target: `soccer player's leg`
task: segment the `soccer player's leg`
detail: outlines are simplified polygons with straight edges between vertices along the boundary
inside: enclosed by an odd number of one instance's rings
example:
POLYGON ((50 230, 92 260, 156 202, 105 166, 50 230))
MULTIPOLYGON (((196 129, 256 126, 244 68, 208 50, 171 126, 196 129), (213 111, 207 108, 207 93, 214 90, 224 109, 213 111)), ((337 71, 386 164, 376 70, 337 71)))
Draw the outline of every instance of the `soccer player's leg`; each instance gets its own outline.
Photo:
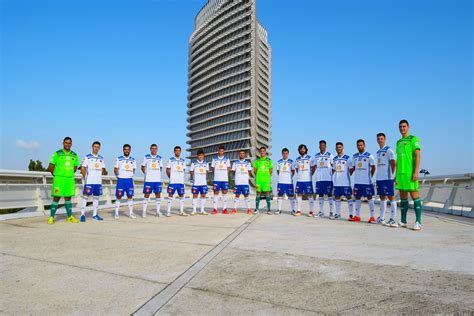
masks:
POLYGON ((255 209, 254 214, 258 214, 260 210, 260 205, 262 189, 260 182, 259 184, 259 179, 256 179, 256 198, 255 202, 256 206, 255 209))
POLYGON ((134 186, 133 179, 129 178, 131 179, 124 179, 125 181, 125 191, 127 196, 127 200, 129 212, 129 217, 133 219, 137 218, 133 211, 133 202, 134 190, 134 186))
POLYGON ((93 186, 92 194, 93 200, 93 211, 92 220, 97 221, 101 221, 104 219, 98 215, 98 210, 100 195, 101 197, 103 193, 101 184, 96 184, 94 185, 93 186))
POLYGON ((248 215, 252 215, 251 204, 249 194, 250 196, 250 189, 249 185, 246 185, 242 193, 244 196, 246 204, 247 209, 247 213, 248 215))
POLYGON ((301 216, 302 212, 302 208, 303 194, 305 190, 303 184, 303 182, 297 182, 296 185, 295 192, 297 197, 296 198, 297 200, 296 211, 293 215, 297 216, 301 216))
POLYGON ((416 221, 413 229, 417 231, 421 229, 421 219, 422 205, 420 197, 419 199, 418 186, 418 181, 412 181, 411 175, 407 174, 397 174, 396 183, 396 187, 400 192, 401 204, 400 202, 401 210, 401 219, 399 225, 401 227, 407 227, 407 215, 409 206, 408 199, 408 194, 410 194, 414 202, 415 211, 416 217, 416 221))
POLYGON ((214 181, 213 186, 214 197, 213 198, 213 210, 211 214, 214 215, 218 214, 218 208, 217 210, 219 197, 219 192, 221 189, 221 183, 216 181, 214 181))
POLYGON ((197 211, 197 206, 199 194, 199 190, 198 186, 193 185, 191 189, 192 195, 192 211, 191 215, 193 216, 196 215, 197 211))
POLYGON ((328 183, 326 187, 325 194, 326 194, 328 198, 329 210, 329 217, 333 217, 334 215, 334 208, 333 189, 333 183, 332 181, 328 181, 328 183))
POLYGON ((177 186, 177 190, 179 198, 179 203, 180 211, 179 215, 182 216, 188 216, 188 214, 184 212, 184 195, 185 191, 184 184, 178 184, 177 186))
POLYGON ((234 191, 233 208, 231 213, 234 214, 237 212, 238 203, 240 198, 240 196, 242 192, 242 186, 236 185, 234 187, 234 191))
POLYGON ((360 215, 361 205, 361 199, 363 192, 363 185, 359 184, 355 184, 354 187, 355 208, 355 216, 354 216, 351 218, 349 218, 349 221, 355 221, 353 222, 361 221, 360 215))
POLYGON ((316 195, 318 196, 319 206, 319 212, 314 216, 316 217, 320 217, 324 216, 324 190, 325 182, 321 181, 317 181, 315 187, 316 195))
POLYGON ((119 218, 119 211, 121 204, 121 200, 125 193, 125 185, 123 181, 125 179, 118 178, 116 186, 116 190, 115 194, 116 198, 115 205, 115 213, 114 217, 117 221, 119 218))
POLYGON ((375 217, 375 203, 373 199, 374 193, 375 195, 374 188, 374 187, 371 183, 370 185, 366 185, 365 188, 364 196, 367 198, 370 212, 370 217, 368 221, 368 223, 375 224, 377 223, 375 217))
POLYGON ((71 199, 75 194, 75 181, 74 177, 64 177, 63 180, 63 194, 65 201, 65 206, 67 214, 67 222, 72 223, 77 223, 78 221, 73 215, 72 204, 71 199))
POLYGON ((208 188, 207 185, 203 185, 201 189, 201 207, 200 214, 203 215, 209 215, 205 210, 205 205, 207 197, 208 192, 208 188))
POLYGON ((156 212, 156 216, 161 217, 162 217, 162 214, 160 210, 161 206, 161 200, 162 186, 161 182, 156 182, 153 189, 153 193, 155 194, 155 202, 156 212))
POLYGON ((305 192, 305 196, 306 194, 308 197, 309 205, 309 209, 308 216, 310 217, 314 217, 315 212, 314 211, 314 196, 313 185, 311 181, 309 182, 305 182, 304 188, 305 192))
POLYGON ((278 183, 277 186, 277 209, 276 213, 279 214, 281 213, 282 209, 283 198, 286 193, 287 195, 287 185, 278 183))
POLYGON ((81 203, 81 211, 80 222, 84 222, 86 221, 85 210, 86 207, 89 199, 90 197, 93 193, 93 185, 85 184, 83 189, 81 203))
POLYGON ((227 195, 229 188, 229 183, 227 182, 223 182, 221 187, 222 189, 222 201, 223 207, 222 205, 223 211, 222 209, 222 214, 229 214, 229 212, 227 210, 227 195))
POLYGON ((147 213, 147 207, 150 201, 150 194, 152 193, 153 187, 153 183, 149 182, 145 182, 144 185, 143 189, 144 199, 143 204, 142 217, 145 218, 147 213))
POLYGON ((169 184, 167 190, 168 195, 167 204, 167 210, 166 217, 170 217, 171 215, 171 209, 174 195, 177 189, 175 184, 169 184))

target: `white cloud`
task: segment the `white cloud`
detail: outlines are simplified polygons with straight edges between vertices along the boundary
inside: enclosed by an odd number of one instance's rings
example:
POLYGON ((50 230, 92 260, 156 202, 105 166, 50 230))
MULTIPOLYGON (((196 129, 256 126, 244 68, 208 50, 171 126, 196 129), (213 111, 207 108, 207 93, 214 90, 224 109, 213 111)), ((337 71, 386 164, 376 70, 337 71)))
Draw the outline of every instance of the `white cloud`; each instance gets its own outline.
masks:
POLYGON ((16 139, 15 145, 19 148, 29 150, 35 150, 40 148, 40 143, 36 141, 26 141, 19 139, 17 141, 16 139))

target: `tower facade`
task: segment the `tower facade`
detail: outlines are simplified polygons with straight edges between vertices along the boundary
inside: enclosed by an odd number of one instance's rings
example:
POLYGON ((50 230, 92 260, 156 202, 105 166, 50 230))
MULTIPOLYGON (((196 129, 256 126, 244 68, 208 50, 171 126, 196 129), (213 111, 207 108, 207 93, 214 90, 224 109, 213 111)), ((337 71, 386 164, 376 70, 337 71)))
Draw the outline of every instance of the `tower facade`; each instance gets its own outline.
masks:
POLYGON ((189 158, 194 159, 199 149, 204 149, 207 161, 217 153, 218 147, 223 145, 230 159, 236 159, 241 148, 246 150, 253 159, 257 154, 260 146, 271 147, 271 48, 268 41, 267 32, 256 18, 256 0, 209 0, 195 17, 195 29, 189 40, 188 93, 187 115, 188 129, 189 158))

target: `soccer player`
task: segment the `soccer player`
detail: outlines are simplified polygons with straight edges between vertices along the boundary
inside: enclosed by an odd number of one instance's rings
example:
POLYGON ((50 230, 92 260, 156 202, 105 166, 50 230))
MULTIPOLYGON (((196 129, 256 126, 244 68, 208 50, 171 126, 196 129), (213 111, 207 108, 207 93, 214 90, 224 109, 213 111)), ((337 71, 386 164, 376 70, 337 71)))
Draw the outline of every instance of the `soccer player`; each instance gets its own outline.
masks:
POLYGON ((169 183, 167 191, 168 193, 168 201, 166 217, 171 217, 171 208, 173 199, 175 192, 179 195, 180 216, 188 216, 188 214, 184 212, 184 195, 185 191, 184 182, 184 175, 186 167, 184 159, 180 157, 181 153, 181 146, 174 146, 174 157, 171 157, 168 161, 166 169, 166 172, 169 178, 169 183))
POLYGON ((278 208, 275 214, 281 214, 283 198, 285 194, 289 198, 291 206, 291 214, 294 215, 296 211, 295 206, 295 198, 293 182, 293 177, 295 172, 294 167, 294 163, 292 159, 289 159, 289 150, 286 148, 282 148, 282 159, 278 160, 277 164, 278 182, 277 186, 278 198, 277 202, 278 208))
POLYGON ((264 195, 267 205, 267 214, 271 216, 271 200, 270 196, 271 188, 271 177, 273 170, 273 164, 271 159, 267 157, 267 152, 265 147, 262 147, 259 149, 260 153, 260 157, 254 161, 254 170, 256 185, 256 208, 254 213, 257 214, 259 213, 259 207, 260 203, 261 195, 264 195))
POLYGON ((196 211, 198 199, 200 194, 200 215, 209 215, 205 210, 206 196, 208 192, 207 179, 207 174, 209 171, 209 163, 203 159, 205 159, 205 154, 203 150, 198 150, 197 155, 197 159, 192 162, 190 166, 190 174, 193 181, 192 191, 193 197, 192 205, 193 209, 191 215, 196 215, 196 211))
POLYGON ((295 192, 297 195, 297 210, 294 216, 301 216, 301 211, 303 196, 307 196, 309 201, 309 209, 308 216, 313 218, 314 214, 314 201, 313 194, 312 176, 314 173, 314 167, 311 166, 311 157, 307 153, 308 150, 306 145, 302 144, 298 146, 298 151, 300 155, 295 161, 295 169, 297 177, 295 192))
POLYGON ((218 149, 218 155, 213 158, 211 164, 212 171, 214 175, 213 184, 214 197, 213 202, 213 209, 212 214, 214 215, 218 213, 217 207, 218 203, 219 196, 219 192, 222 191, 222 201, 223 205, 222 214, 230 214, 227 210, 227 193, 229 189, 228 175, 230 171, 231 165, 230 159, 225 155, 225 147, 221 145, 218 149))
POLYGON ((361 198, 366 197, 368 201, 370 212, 370 217, 368 223, 376 223, 375 217, 375 206, 374 201, 372 198, 375 193, 372 181, 372 178, 376 170, 374 158, 371 154, 365 151, 365 141, 360 138, 357 142, 358 153, 354 154, 352 158, 353 163, 351 169, 354 174, 354 190, 356 215, 348 220, 351 221, 361 221, 360 215, 361 203, 361 198))
POLYGON ((332 193, 333 189, 332 174, 332 170, 333 156, 330 152, 326 151, 327 144, 325 140, 320 140, 319 145, 320 152, 313 156, 312 160, 312 164, 315 168, 316 178, 316 193, 319 197, 319 201, 320 211, 315 217, 320 217, 324 216, 324 195, 328 196, 329 209, 330 207, 329 217, 333 217, 333 198, 332 193))
POLYGON ((420 163, 420 142, 417 137, 409 134, 410 127, 407 120, 401 120, 399 123, 399 128, 402 138, 397 141, 396 150, 397 157, 396 178, 396 188, 400 191, 401 205, 401 218, 400 227, 407 227, 408 200, 408 194, 410 194, 414 202, 414 206, 416 215, 416 221, 413 229, 417 231, 421 230, 421 225, 422 203, 418 191, 418 175, 420 163))
POLYGON ((143 187, 144 199, 142 217, 145 218, 148 204, 150 201, 150 194, 155 193, 156 215, 160 217, 163 215, 160 210, 161 202, 161 198, 162 188, 161 177, 163 166, 162 157, 158 153, 158 147, 155 143, 150 146, 150 154, 145 155, 141 165, 141 169, 144 175, 144 189, 143 187))
POLYGON ((131 146, 128 144, 123 144, 123 155, 116 158, 114 165, 114 172, 117 177, 116 191, 115 196, 116 194, 115 219, 118 220, 119 218, 119 211, 122 197, 126 195, 128 199, 129 217, 133 219, 136 217, 133 211, 133 205, 134 187, 133 176, 135 172, 136 168, 136 162, 135 158, 130 155, 131 151, 131 146))
POLYGON ((377 133, 377 142, 380 148, 377 152, 377 166, 376 179, 377 193, 380 198, 380 214, 376 222, 391 227, 398 227, 396 220, 397 203, 394 196, 395 194, 394 175, 396 164, 395 154, 391 148, 386 145, 386 137, 384 133, 377 133), (391 212, 389 221, 385 223, 385 213, 387 205, 387 197, 390 202, 391 212))
POLYGON ((349 219, 352 219, 353 215, 353 202, 352 198, 351 177, 353 171, 352 168, 352 160, 349 155, 344 154, 344 147, 342 142, 336 142, 336 151, 337 155, 333 158, 333 178, 334 192, 336 208, 336 213, 332 218, 330 215, 330 219, 339 219, 341 216, 341 197, 344 196, 346 197, 348 204, 349 215, 349 219))
POLYGON ((236 214, 240 195, 243 194, 247 205, 247 214, 251 215, 252 211, 250 205, 249 193, 250 193, 249 181, 252 169, 251 162, 247 158, 247 152, 244 150, 239 150, 239 159, 235 160, 232 165, 232 171, 234 175, 234 195, 235 193, 233 204, 232 214, 236 214))
POLYGON ((49 163, 48 169, 53 175, 52 195, 53 199, 50 210, 50 216, 48 220, 48 224, 54 224, 55 220, 55 216, 60 198, 63 197, 65 201, 65 206, 67 214, 67 223, 78 223, 77 219, 72 214, 72 208, 71 197, 75 195, 75 185, 74 174, 79 166, 80 164, 79 159, 77 154, 71 150, 72 144, 72 139, 69 137, 65 137, 63 141, 63 149, 56 151, 52 156, 49 163))
POLYGON ((92 152, 84 157, 81 166, 81 173, 85 181, 82 201, 80 222, 86 222, 85 211, 88 199, 92 194, 93 198, 93 214, 92 219, 96 221, 104 220, 97 213, 99 202, 99 198, 102 194, 102 175, 105 171, 105 165, 104 158, 99 153, 101 145, 97 140, 92 145, 92 152))

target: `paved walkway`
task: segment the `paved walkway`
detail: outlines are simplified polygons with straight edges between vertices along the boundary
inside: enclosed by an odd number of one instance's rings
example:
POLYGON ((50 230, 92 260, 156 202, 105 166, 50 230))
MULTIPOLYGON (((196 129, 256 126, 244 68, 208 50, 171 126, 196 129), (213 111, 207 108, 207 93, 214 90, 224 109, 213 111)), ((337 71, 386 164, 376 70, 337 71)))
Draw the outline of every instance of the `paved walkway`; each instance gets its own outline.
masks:
MULTIPOLYGON (((229 215, 159 218, 153 216, 150 208, 147 218, 130 219, 123 216, 116 222, 108 212, 101 212, 106 221, 68 224, 61 218, 52 226, 46 225, 46 218, 29 218, 0 222, 1 260, 0 314, 106 314, 110 315, 145 314, 189 314, 198 315, 247 314, 303 314, 336 313, 346 314, 417 313, 474 313, 474 268, 473 261, 474 221, 458 221, 456 217, 424 215, 422 232, 363 223, 351 223, 344 220, 332 221, 326 218, 291 217, 287 214, 249 216, 245 214, 229 215)), ((367 205, 364 205, 363 219, 367 218, 367 205)), ((410 212, 410 224, 415 219, 410 212)))

